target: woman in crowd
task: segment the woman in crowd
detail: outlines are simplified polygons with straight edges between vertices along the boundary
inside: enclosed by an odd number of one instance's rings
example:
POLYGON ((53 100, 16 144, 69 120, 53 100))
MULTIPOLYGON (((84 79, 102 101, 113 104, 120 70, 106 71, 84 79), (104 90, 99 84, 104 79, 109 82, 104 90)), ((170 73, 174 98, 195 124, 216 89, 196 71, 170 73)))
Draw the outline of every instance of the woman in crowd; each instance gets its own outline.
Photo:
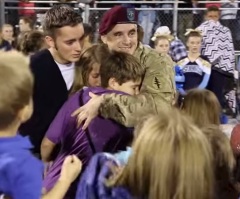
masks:
POLYGON ((2 34, 2 38, 7 41, 8 41, 8 42, 13 48, 15 45, 14 30, 13 26, 10 24, 4 24, 2 27, 2 31, 1 29, 2 34))

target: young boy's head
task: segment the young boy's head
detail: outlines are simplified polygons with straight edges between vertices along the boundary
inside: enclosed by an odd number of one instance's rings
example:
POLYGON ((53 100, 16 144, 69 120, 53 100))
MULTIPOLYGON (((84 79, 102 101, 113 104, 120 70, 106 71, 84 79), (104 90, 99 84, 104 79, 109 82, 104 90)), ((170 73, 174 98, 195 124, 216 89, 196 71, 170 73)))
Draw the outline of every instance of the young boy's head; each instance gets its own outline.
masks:
POLYGON ((135 57, 129 54, 121 52, 113 52, 109 54, 109 55, 101 64, 100 70, 101 82, 101 86, 108 89, 121 91, 131 95, 135 95, 139 93, 139 88, 145 71, 144 68, 135 57))
POLYGON ((208 7, 205 14, 205 19, 208 20, 213 20, 217 22, 218 21, 219 21, 221 13, 220 9, 216 6, 213 5, 213 6, 208 7))
POLYGON ((12 129, 17 129, 19 125, 29 119, 32 113, 32 102, 33 82, 33 78, 29 68, 29 60, 21 54, 16 52, 0 52, 0 113, 0 132, 6 132, 12 129))

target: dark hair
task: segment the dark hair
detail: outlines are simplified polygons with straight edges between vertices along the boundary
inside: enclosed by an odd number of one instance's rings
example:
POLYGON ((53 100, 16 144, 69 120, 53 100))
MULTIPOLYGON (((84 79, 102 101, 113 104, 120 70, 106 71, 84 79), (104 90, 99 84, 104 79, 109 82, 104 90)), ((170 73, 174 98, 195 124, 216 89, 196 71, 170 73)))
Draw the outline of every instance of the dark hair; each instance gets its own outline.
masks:
POLYGON ((120 85, 126 82, 131 80, 134 81, 138 80, 142 78, 145 72, 143 65, 141 65, 137 58, 136 58, 132 55, 126 53, 113 51, 110 54, 106 59, 104 59, 101 65, 100 70, 101 82, 101 86, 105 88, 108 87, 109 79, 111 78, 115 78, 116 80, 120 85))
POLYGON ((219 8, 218 7, 213 5, 214 6, 209 6, 206 11, 206 13, 211 12, 220 12, 219 8))
POLYGON ((90 24, 83 23, 84 31, 84 37, 90 36, 89 37, 89 42, 92 43, 93 43, 94 39, 94 32, 92 26, 88 25, 90 24))
POLYGON ((21 47, 21 51, 26 55, 29 55, 30 53, 34 53, 39 51, 42 48, 45 41, 44 40, 44 34, 42 32, 38 31, 33 31, 26 33, 24 36, 21 47))
POLYGON ((144 37, 144 31, 142 27, 143 26, 137 25, 138 41, 141 42, 142 42, 144 37))
POLYGON ((55 35, 55 31, 60 28, 67 26, 69 26, 73 27, 83 22, 81 15, 78 13, 74 11, 74 9, 66 5, 56 5, 46 12, 46 13, 43 25, 43 29, 46 35, 48 35, 54 37, 55 35))

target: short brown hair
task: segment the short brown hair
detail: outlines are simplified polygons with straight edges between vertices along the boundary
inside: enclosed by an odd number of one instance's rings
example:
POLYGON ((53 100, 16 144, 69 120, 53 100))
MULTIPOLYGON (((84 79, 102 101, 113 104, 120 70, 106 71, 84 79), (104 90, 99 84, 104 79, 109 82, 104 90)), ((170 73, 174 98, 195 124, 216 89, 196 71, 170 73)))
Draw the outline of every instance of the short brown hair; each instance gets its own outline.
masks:
POLYGON ((212 5, 214 6, 209 6, 206 11, 206 15, 208 12, 219 12, 220 14, 220 9, 216 6, 212 5))
POLYGON ((16 119, 18 113, 24 106, 28 105, 31 99, 33 90, 33 78, 29 68, 29 61, 26 57, 19 53, 15 52, 0 52, 0 94, 0 129, 2 130, 8 128, 16 119))
POLYGON ((132 55, 126 53, 113 51, 110 54, 102 63, 100 69, 101 82, 101 86, 105 88, 108 87, 108 83, 110 78, 115 78, 116 80, 120 85, 126 82, 131 80, 134 81, 141 79, 142 79, 145 72, 145 70, 142 64, 140 64, 140 63, 137 58, 136 58, 132 55))
POLYGON ((20 44, 20 50, 26 55, 30 55, 28 54, 33 53, 37 52, 42 49, 43 46, 45 41, 44 40, 44 34, 42 32, 38 31, 31 31, 26 33, 25 33, 24 37, 22 41, 22 44, 20 44))
POLYGON ((74 9, 66 5, 56 5, 46 12, 46 13, 43 25, 43 29, 46 35, 48 35, 54 37, 55 35, 55 31, 60 28, 67 26, 69 26, 73 27, 83 22, 81 15, 75 11, 74 10, 74 9))
POLYGON ((34 22, 30 17, 24 16, 19 19, 24 21, 24 23, 28 23, 30 28, 33 28, 34 24, 34 22))
POLYGON ((200 31, 197 30, 195 31, 188 32, 190 33, 186 35, 187 40, 189 40, 190 37, 197 37, 202 38, 202 35, 200 31))

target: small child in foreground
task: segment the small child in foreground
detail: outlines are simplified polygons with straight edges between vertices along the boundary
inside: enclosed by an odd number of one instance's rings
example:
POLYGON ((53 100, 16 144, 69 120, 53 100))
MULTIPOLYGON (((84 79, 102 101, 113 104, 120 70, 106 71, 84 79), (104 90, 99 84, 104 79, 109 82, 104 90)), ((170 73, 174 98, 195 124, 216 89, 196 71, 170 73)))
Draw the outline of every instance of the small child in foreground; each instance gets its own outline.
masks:
POLYGON ((27 137, 23 137, 17 134, 19 126, 30 118, 33 110, 32 102, 33 78, 29 68, 29 60, 20 53, 14 52, 0 52, 0 119, 1 117, 0 124, 0 197, 4 198, 19 199, 40 199, 42 195, 42 199, 61 199, 67 191, 71 183, 79 174, 81 170, 81 161, 75 156, 70 156, 66 157, 62 168, 60 177, 54 188, 48 193, 43 196, 41 192, 42 186, 43 166, 42 162, 33 156, 30 151, 32 145, 27 137))

